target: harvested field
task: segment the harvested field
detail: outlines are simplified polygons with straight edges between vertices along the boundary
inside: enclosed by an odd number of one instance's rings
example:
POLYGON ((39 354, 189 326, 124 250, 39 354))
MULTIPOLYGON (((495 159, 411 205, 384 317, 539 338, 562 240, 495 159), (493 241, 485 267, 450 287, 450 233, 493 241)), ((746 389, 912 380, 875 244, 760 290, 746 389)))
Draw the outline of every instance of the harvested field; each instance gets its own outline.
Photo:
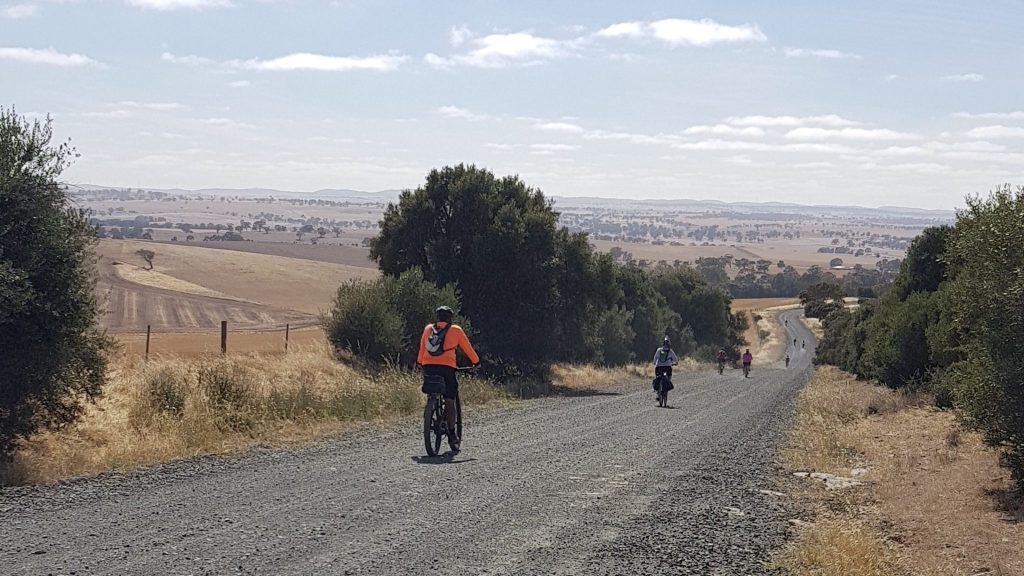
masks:
POLYGON ((376 276, 376 270, 279 256, 245 253, 192 246, 136 241, 102 240, 98 247, 98 293, 106 310, 104 325, 112 332, 144 332, 148 324, 157 332, 178 331, 192 332, 218 328, 222 320, 228 320, 231 329, 260 330, 283 329, 286 323, 296 327, 315 324, 320 310, 328 307, 338 286, 352 279, 368 279, 376 276), (143 261, 136 252, 140 247, 156 252, 153 271, 141 269, 143 261))

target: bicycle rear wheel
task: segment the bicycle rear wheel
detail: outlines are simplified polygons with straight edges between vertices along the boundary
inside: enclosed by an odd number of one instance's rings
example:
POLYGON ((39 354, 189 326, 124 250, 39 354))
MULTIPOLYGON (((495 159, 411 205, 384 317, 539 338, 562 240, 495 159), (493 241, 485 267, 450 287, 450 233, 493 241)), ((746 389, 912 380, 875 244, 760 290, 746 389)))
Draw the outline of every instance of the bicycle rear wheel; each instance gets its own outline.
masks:
POLYGON ((463 425, 462 414, 461 399, 459 395, 456 395, 455 402, 456 400, 456 432, 459 440, 461 443, 463 436, 463 425))
POLYGON ((429 456, 436 456, 439 452, 442 440, 441 425, 444 419, 443 408, 443 400, 440 399, 440 395, 431 394, 428 399, 424 409, 423 427, 424 443, 426 451, 429 456))

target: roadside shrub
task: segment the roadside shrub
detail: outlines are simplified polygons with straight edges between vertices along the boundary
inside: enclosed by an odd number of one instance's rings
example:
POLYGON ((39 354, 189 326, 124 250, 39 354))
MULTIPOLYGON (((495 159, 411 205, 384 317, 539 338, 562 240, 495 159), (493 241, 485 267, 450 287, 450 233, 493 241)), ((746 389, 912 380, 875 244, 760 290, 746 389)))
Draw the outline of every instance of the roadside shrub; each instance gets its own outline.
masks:
POLYGON ((178 371, 168 367, 162 367, 144 377, 144 385, 148 398, 148 407, 155 414, 166 414, 176 417, 181 416, 184 411, 188 389, 188 382, 178 371))
MULTIPOLYGON (((422 328, 434 320, 436 307, 444 303, 458 312, 459 305, 454 286, 439 287, 425 280, 420 269, 411 269, 397 276, 385 276, 372 281, 353 281, 339 287, 334 303, 322 320, 328 339, 337 349, 344 350, 374 365, 396 364, 407 367, 415 365, 422 328)), ((471 332, 470 320, 457 314, 455 321, 467 331, 471 332)))

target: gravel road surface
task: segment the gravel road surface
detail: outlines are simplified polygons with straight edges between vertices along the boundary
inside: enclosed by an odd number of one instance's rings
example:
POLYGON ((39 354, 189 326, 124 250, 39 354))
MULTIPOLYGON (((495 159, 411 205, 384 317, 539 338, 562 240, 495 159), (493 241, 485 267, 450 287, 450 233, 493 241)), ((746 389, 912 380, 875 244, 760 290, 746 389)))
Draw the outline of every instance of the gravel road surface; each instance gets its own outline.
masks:
POLYGON ((669 409, 658 409, 649 385, 578 397, 535 400, 514 409, 468 412, 463 452, 455 456, 425 459, 419 422, 410 420, 384 430, 369 430, 299 450, 258 452, 232 459, 206 457, 160 466, 134 474, 108 474, 52 486, 0 489, 0 574, 270 574, 493 574, 671 574, 730 575, 770 573, 764 562, 787 538, 788 520, 799 515, 776 466, 777 451, 797 394, 810 375, 814 340, 794 312, 787 312, 789 339, 807 340, 807 350, 796 349, 791 365, 756 366, 747 380, 739 370, 676 375, 669 409))

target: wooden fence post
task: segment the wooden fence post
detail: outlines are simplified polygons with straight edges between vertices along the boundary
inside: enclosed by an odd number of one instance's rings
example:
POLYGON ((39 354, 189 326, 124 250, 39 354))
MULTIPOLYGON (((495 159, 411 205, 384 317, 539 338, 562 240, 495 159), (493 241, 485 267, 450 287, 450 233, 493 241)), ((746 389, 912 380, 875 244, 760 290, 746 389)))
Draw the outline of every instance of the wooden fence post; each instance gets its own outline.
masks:
POLYGON ((150 347, 151 325, 147 325, 146 339, 145 348, 145 360, 148 362, 150 347))
POLYGON ((286 324, 285 343, 285 350, 286 354, 288 352, 289 342, 290 324, 286 324))
POLYGON ((221 321, 221 353, 226 355, 227 349, 227 329, 228 321, 221 321))

